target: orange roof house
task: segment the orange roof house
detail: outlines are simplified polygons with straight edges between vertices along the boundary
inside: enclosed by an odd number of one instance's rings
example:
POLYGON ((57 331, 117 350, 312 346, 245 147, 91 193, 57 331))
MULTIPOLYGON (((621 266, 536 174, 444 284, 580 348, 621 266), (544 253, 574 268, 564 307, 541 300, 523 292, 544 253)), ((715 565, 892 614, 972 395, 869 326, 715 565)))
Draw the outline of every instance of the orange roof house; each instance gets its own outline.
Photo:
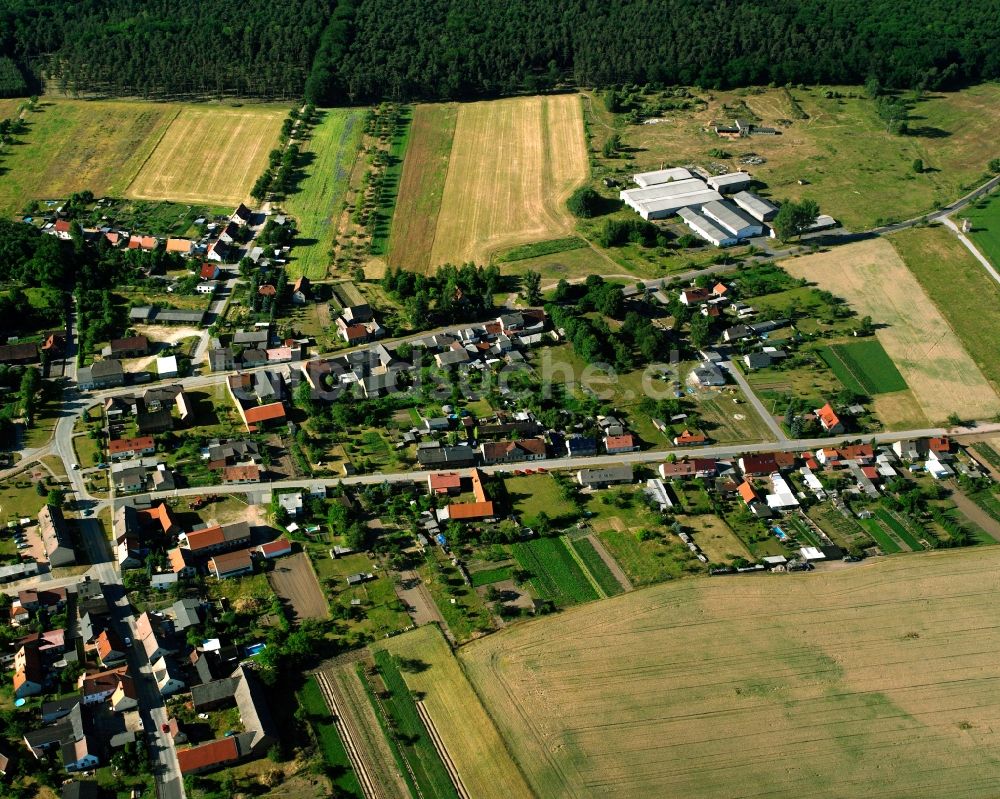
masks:
POLYGON ((161 503, 150 508, 137 511, 139 514, 146 517, 146 521, 157 524, 165 535, 169 535, 179 527, 171 515, 169 508, 166 503, 161 503))
POLYGON ((277 421, 284 421, 286 417, 286 412, 284 406, 281 402, 276 402, 244 410, 244 417, 249 430, 252 432, 256 431, 258 425, 262 423, 277 421))
POLYGON ((260 472, 259 468, 255 463, 240 465, 230 466, 223 468, 222 480, 224 484, 255 482, 260 481, 260 472))
POLYGON ((693 433, 686 429, 681 434, 673 439, 676 446, 687 446, 691 445, 702 444, 707 441, 707 436, 703 433, 699 432, 693 433))
POLYGON ((828 402, 823 407, 816 411, 816 415, 822 428, 827 432, 836 434, 843 431, 844 427, 841 421, 828 402))
POLYGON ((459 490, 461 487, 461 477, 458 473, 450 472, 431 473, 428 477, 428 483, 429 491, 433 494, 445 494, 450 492, 459 490))
POLYGON ((181 238, 168 238, 166 245, 166 251, 169 253, 174 253, 187 254, 191 252, 192 243, 190 240, 181 238))
POLYGON ((177 752, 178 764, 182 775, 196 774, 234 762, 239 759, 239 752, 235 736, 216 740, 177 752))
POLYGON ((753 487, 748 481, 745 481, 739 485, 738 490, 739 495, 744 501, 748 505, 757 500, 758 498, 756 492, 753 487))

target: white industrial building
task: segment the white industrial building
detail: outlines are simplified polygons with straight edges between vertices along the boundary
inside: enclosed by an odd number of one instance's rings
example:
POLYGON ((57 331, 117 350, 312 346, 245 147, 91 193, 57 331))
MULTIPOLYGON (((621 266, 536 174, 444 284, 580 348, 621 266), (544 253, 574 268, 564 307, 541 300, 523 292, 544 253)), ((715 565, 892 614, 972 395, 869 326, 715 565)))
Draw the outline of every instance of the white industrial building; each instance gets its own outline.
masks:
POLYGON ((731 193, 738 192, 746 188, 749 184, 751 180, 751 176, 747 173, 743 172, 736 172, 710 177, 707 184, 712 188, 724 193, 731 193))
POLYGON ((761 235, 764 229, 761 223, 744 212, 727 200, 706 203, 701 209, 703 214, 720 225, 723 229, 728 230, 735 236, 738 241, 743 239, 761 235))
POLYGON ((704 182, 697 178, 685 178, 642 188, 631 189, 620 191, 620 197, 626 205, 632 208, 645 220, 670 217, 680 209, 722 199, 721 194, 708 188, 704 182))
POLYGON ((678 209, 677 213, 694 233, 718 247, 722 247, 735 245, 738 240, 732 232, 724 229, 712 220, 692 208, 685 207, 678 209))
POLYGON ((732 200, 742 209, 756 219, 762 222, 767 222, 775 217, 779 209, 775 204, 748 191, 740 191, 733 196, 732 200))
POLYGON ((692 178, 692 174, 687 168, 677 167, 635 174, 633 177, 634 182, 639 186, 645 188, 655 185, 692 178))

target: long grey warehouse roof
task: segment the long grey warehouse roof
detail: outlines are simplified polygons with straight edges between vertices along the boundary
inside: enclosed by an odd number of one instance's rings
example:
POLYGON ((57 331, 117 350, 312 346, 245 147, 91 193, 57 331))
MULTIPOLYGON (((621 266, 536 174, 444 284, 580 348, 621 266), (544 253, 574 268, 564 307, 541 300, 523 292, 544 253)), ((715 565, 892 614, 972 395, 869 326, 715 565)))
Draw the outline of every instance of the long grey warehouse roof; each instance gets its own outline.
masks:
POLYGON ((707 203, 702 207, 702 212, 723 227, 728 229, 735 235, 748 226, 754 226, 760 229, 760 222, 739 209, 729 202, 724 200, 707 203))
POLYGON ((654 199, 670 196, 676 196, 697 191, 706 190, 708 187, 705 182, 697 178, 690 178, 667 183, 663 183, 644 188, 631 189, 620 191, 620 198, 624 200, 639 201, 654 199))
POLYGON ((733 195, 733 201, 740 207, 749 213, 762 221, 766 221, 766 217, 777 212, 778 208, 775 204, 748 191, 743 190, 733 195))
POLYGON ((751 180, 751 176, 747 173, 743 172, 735 172, 716 176, 709 178, 708 183, 711 187, 718 188, 746 183, 751 180))
POLYGON ((706 236, 719 241, 733 241, 736 237, 730 232, 723 229, 705 216, 691 208, 683 208, 678 210, 678 215, 691 227, 698 232, 706 234, 706 236))
POLYGON ((642 187, 647 187, 659 184, 691 178, 692 174, 688 169, 681 167, 675 167, 635 174, 633 177, 634 182, 642 187))
POLYGON ((710 188, 705 190, 677 196, 666 197, 635 203, 647 213, 661 211, 665 209, 682 208, 706 203, 723 199, 722 195, 710 188))

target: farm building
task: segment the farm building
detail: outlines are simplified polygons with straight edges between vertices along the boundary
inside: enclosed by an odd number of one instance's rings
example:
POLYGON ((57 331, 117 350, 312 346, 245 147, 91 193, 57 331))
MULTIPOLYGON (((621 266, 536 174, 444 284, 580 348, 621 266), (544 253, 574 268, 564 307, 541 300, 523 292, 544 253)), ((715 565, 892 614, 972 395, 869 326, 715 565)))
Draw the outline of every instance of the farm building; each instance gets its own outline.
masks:
POLYGON ((748 173, 740 172, 714 176, 708 179, 707 183, 711 188, 723 193, 734 193, 745 189, 752 179, 748 173))
POLYGON ((722 228, 731 232, 739 240, 763 234, 763 225, 727 200, 706 203, 702 208, 702 212, 705 216, 719 224, 722 228))
POLYGON ((651 186, 675 181, 688 179, 692 177, 691 173, 687 168, 678 167, 676 168, 669 168, 636 174, 633 177, 634 182, 639 186, 643 188, 647 188, 651 186))
POLYGON ((179 372, 178 364, 176 356, 171 355, 156 358, 156 366, 158 375, 163 378, 177 377, 179 372))
POLYGON ((624 203, 635 210, 644 219, 659 219, 667 217, 685 208, 723 199, 718 191, 709 189, 703 181, 697 178, 688 178, 665 183, 660 183, 644 188, 631 189, 620 192, 620 197, 624 203))
POLYGON ((770 201, 748 191, 741 191, 733 195, 732 199, 738 206, 753 217, 761 222, 767 222, 774 218, 778 211, 778 207, 770 201))
POLYGON ((678 214, 692 231, 702 238, 716 246, 722 247, 735 245, 739 240, 735 235, 701 213, 691 208, 684 207, 677 210, 678 214))

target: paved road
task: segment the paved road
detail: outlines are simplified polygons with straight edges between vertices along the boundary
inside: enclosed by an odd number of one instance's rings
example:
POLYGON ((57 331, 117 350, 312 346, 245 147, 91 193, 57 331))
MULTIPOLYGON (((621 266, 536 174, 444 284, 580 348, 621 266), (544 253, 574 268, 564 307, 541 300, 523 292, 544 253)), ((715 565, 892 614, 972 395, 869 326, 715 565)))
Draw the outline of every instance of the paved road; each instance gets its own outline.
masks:
POLYGON ((945 225, 954 232, 959 240, 981 264, 994 281, 1000 284, 1000 275, 989 260, 981 253, 975 245, 960 229, 948 215, 941 218, 945 225))
POLYGON ((721 361, 720 366, 726 370, 742 390, 745 396, 756 412, 779 442, 789 442, 790 440, 776 420, 756 394, 738 367, 730 361, 721 361))

